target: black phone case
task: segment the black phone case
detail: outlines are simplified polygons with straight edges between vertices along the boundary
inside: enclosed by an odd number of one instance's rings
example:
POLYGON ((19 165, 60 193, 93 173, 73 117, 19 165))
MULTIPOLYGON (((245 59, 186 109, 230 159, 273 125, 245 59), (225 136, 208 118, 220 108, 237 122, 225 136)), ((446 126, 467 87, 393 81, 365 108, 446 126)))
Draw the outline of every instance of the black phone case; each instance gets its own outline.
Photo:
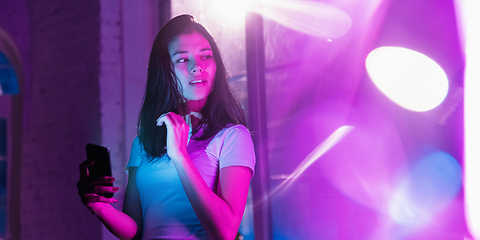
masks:
MULTIPOLYGON (((105 147, 93 144, 86 144, 87 160, 94 160, 94 164, 88 167, 89 177, 112 176, 110 157, 109 149, 105 147)), ((102 193, 104 194, 98 194, 109 198, 113 197, 113 193, 102 193)), ((113 186, 113 183, 101 184, 104 186, 113 186)))

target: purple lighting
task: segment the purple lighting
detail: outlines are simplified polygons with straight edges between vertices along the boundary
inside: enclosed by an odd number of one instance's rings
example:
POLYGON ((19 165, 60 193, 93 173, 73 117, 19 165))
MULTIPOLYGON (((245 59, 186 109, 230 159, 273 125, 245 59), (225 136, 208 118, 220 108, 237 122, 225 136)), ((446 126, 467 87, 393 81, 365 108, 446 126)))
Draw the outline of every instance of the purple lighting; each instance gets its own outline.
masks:
MULTIPOLYGON (((0 181, 3 163, 6 194, 3 215, 0 195, 0 239, 110 239, 114 236, 80 203, 75 185, 78 180, 78 166, 84 159, 86 143, 93 142, 110 147, 118 200, 112 207, 121 210, 129 177, 123 170, 129 159, 132 140, 137 134, 138 115, 144 95, 149 55, 158 30, 172 17, 185 13, 190 14, 212 34, 227 70, 230 86, 245 112, 246 124, 253 138, 257 160, 243 219, 238 232, 247 240, 480 240, 480 0, 172 0, 138 1, 57 1, 0 0, 0 80, 0 119, 6 119, 6 152, 0 158, 0 181), (1 74, 12 67, 17 75, 19 95, 10 96, 7 92, 8 75, 1 74), (1 60, 2 53, 8 58, 8 62, 1 60)), ((221 167, 231 159, 221 157, 221 167)))

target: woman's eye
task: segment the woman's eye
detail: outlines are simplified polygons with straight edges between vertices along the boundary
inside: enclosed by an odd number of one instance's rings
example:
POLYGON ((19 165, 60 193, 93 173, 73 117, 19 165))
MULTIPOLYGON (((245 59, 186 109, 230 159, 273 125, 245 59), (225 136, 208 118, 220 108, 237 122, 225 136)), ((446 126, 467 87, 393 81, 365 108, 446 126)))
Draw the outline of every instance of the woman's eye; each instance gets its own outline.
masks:
POLYGON ((178 63, 183 63, 188 61, 188 58, 181 58, 176 61, 178 63))
POLYGON ((209 60, 207 59, 211 59, 214 57, 211 55, 206 55, 202 58, 209 60))

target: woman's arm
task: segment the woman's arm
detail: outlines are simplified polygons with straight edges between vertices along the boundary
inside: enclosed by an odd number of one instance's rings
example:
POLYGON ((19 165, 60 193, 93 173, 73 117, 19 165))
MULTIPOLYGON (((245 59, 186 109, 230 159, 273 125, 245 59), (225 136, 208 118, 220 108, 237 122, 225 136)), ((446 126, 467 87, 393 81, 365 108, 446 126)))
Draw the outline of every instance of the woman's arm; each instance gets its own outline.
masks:
POLYGON ((136 175, 137 167, 129 167, 128 181, 125 195, 123 212, 116 209, 109 204, 107 206, 96 212, 94 214, 105 226, 111 233, 121 239, 141 239, 141 232, 143 221, 142 217, 140 201, 136 185, 136 175))
POLYGON ((248 193, 248 189, 252 172, 249 168, 241 166, 233 166, 222 168, 219 174, 218 189, 216 194, 208 187, 199 172, 190 158, 186 149, 188 136, 189 127, 185 122, 182 117, 174 113, 170 113, 159 118, 158 125, 166 124, 167 128, 167 152, 175 166, 187 196, 196 214, 202 225, 213 239, 225 239, 230 240, 234 239, 238 230, 244 210, 248 193))
POLYGON ((137 224, 134 219, 125 213, 116 209, 112 205, 108 205, 95 213, 94 214, 105 226, 111 233, 120 239, 136 239, 137 229, 137 224))
POLYGON ((143 227, 143 222, 142 211, 139 194, 137 189, 136 180, 136 175, 138 167, 129 167, 128 169, 129 173, 128 178, 128 182, 125 195, 124 202, 123 212, 130 216, 130 217, 134 219, 137 224, 137 232, 134 239, 140 239, 143 227))
POLYGON ((136 175, 137 167, 129 167, 128 182, 125 194, 123 213, 110 205, 93 214, 98 217, 109 231, 120 239, 140 239, 142 226, 143 222, 140 201, 139 195, 136 186, 136 175))
POLYGON ((196 214, 202 225, 213 239, 226 239, 231 240, 235 238, 243 215, 247 198, 249 185, 252 172, 249 168, 241 166, 234 166, 222 168, 220 171, 217 191, 217 195, 208 187, 193 163, 188 156, 173 160, 188 198, 196 214))
POLYGON ((101 186, 102 183, 113 182, 114 179, 110 177, 105 177, 98 179, 90 179, 88 176, 88 166, 94 162, 86 161, 80 165, 80 180, 77 185, 82 201, 99 220, 116 236, 121 239, 136 239, 138 230, 138 229, 142 229, 137 227, 138 215, 140 216, 140 227, 141 225, 141 209, 138 214, 134 212, 135 207, 129 207, 132 206, 136 206, 135 201, 135 194, 138 199, 138 192, 131 186, 135 186, 135 181, 131 182, 131 178, 135 179, 136 167, 129 168, 132 174, 129 175, 129 180, 126 193, 124 207, 131 210, 125 213, 114 208, 110 203, 117 201, 113 198, 107 198, 97 194, 99 193, 116 192, 117 187, 109 187, 101 186))

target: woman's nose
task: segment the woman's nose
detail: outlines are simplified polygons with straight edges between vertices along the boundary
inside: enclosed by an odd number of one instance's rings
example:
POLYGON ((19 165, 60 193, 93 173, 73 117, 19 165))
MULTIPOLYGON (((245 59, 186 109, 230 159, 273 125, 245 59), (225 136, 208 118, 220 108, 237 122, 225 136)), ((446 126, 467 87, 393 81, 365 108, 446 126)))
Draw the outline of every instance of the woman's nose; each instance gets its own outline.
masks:
POLYGON ((196 60, 192 60, 191 62, 190 60, 191 66, 191 71, 192 73, 203 72, 203 70, 204 70, 202 65, 200 61, 196 60))

